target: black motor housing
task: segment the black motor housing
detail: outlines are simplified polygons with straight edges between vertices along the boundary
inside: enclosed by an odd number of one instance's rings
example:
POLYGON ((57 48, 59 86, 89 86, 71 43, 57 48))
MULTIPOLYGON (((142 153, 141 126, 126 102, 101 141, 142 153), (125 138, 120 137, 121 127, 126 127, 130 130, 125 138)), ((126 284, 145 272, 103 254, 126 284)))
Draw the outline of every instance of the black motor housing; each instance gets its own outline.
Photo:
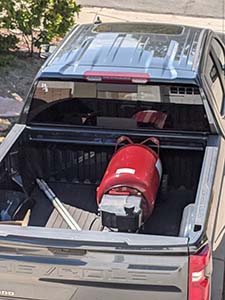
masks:
POLYGON ((142 197, 129 195, 113 195, 107 194, 103 196, 99 209, 101 220, 103 226, 121 232, 137 232, 140 228, 142 224, 141 219, 142 221, 142 211, 141 207, 142 197))

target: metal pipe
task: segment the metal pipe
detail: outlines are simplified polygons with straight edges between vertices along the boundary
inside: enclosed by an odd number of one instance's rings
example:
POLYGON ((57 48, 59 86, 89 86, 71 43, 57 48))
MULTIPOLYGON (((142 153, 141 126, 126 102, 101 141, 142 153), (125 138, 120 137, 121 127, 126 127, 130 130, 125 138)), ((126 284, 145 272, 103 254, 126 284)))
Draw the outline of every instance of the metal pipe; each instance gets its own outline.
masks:
POLYGON ((80 227, 74 219, 69 213, 62 203, 59 199, 50 188, 46 182, 42 179, 38 179, 37 177, 36 181, 39 187, 43 192, 55 208, 71 229, 79 231, 81 231, 81 229, 80 227))

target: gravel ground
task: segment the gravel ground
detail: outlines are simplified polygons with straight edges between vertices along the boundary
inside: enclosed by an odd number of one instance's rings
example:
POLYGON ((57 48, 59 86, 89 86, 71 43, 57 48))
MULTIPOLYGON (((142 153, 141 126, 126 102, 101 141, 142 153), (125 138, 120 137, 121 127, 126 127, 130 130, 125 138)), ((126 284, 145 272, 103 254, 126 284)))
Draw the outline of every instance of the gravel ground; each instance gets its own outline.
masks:
POLYGON ((43 62, 43 60, 36 57, 28 57, 15 55, 15 57, 10 65, 6 67, 0 67, 0 96, 3 97, 12 98, 17 100, 21 100, 25 98, 27 94, 31 84, 37 72, 41 66, 43 62))
POLYGON ((20 113, 24 104, 24 100, 28 92, 32 82, 37 72, 41 66, 44 61, 36 57, 27 57, 23 55, 15 55, 13 60, 11 64, 5 67, 0 67, 0 143, 2 142, 3 138, 16 120, 20 113))

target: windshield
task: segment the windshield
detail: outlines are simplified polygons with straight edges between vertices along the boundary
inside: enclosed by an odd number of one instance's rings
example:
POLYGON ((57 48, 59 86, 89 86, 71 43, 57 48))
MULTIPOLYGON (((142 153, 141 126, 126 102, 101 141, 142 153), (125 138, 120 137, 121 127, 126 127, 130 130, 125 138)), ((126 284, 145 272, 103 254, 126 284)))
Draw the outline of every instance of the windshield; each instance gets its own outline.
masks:
POLYGON ((208 124, 198 87, 193 86, 159 85, 147 85, 122 83, 103 83, 89 82, 57 81, 41 80, 37 84, 32 100, 31 106, 28 117, 28 123, 45 123, 61 125, 86 126, 93 126, 101 128, 122 129, 143 129, 154 128, 158 129, 208 131, 208 124))

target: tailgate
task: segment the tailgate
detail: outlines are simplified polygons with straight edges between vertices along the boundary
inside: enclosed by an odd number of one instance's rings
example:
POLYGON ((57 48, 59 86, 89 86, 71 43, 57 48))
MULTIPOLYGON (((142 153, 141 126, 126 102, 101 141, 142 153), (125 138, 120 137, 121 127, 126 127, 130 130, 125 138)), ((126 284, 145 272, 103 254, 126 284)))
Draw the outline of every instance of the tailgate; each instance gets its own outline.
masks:
POLYGON ((0 270, 1 275, 0 286, 0 296, 23 299, 85 300, 89 298, 99 300, 127 299, 132 300, 152 299, 156 300, 171 299, 187 299, 187 285, 188 265, 187 242, 186 238, 176 238, 136 235, 132 234, 76 232, 69 230, 61 230, 37 228, 17 228, 1 225, 0 270), (63 240, 58 237, 64 236, 63 240))

